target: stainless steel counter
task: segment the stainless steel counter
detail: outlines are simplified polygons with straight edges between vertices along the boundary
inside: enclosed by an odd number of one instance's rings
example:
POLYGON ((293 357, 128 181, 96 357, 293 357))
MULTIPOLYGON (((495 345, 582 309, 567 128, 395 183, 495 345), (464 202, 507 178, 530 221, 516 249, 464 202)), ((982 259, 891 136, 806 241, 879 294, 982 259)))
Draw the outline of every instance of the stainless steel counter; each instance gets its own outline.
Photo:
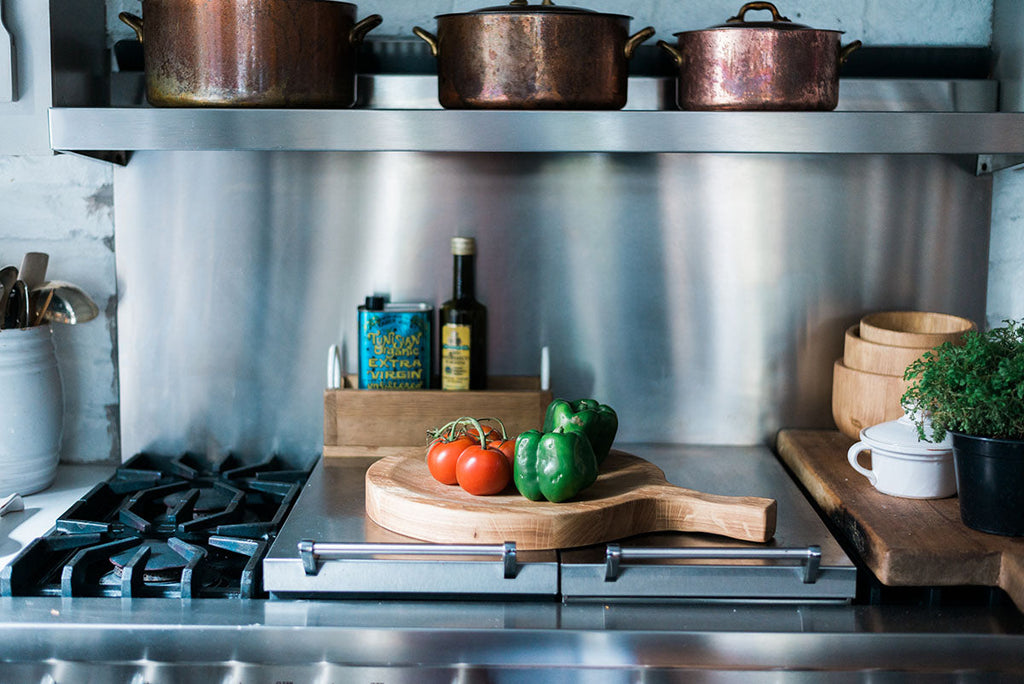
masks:
POLYGON ((535 682, 542 673, 546 681, 593 682, 684 681, 820 681, 821 673, 831 672, 830 681, 903 681, 916 674, 933 681, 1019 681, 1024 674, 1024 624, 1016 611, 988 608, 927 609, 833 605, 633 604, 572 604, 520 602, 219 601, 135 600, 130 607, 116 599, 44 599, 0 600, 1 682, 230 682, 234 684, 285 682, 535 682))

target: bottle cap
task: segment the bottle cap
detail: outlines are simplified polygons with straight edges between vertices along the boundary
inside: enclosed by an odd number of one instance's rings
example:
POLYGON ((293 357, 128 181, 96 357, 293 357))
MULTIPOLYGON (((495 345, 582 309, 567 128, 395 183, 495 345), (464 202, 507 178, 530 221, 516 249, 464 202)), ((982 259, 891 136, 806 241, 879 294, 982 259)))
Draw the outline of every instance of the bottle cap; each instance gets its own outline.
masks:
POLYGON ((451 241, 451 250, 453 255, 475 255, 475 239, 467 237, 453 237, 451 241))
POLYGON ((372 311, 383 311, 385 307, 385 298, 382 296, 376 295, 366 296, 364 306, 365 310, 372 311))

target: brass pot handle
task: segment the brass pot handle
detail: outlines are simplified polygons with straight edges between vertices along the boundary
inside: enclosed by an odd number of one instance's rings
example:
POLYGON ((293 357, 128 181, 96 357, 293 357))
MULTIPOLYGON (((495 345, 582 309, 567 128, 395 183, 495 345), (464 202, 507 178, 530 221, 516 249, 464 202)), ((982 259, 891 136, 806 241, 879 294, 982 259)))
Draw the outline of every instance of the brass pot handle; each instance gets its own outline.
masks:
POLYGON ((758 10, 769 10, 772 14, 772 22, 790 22, 790 19, 781 15, 773 3, 765 1, 756 1, 744 4, 739 11, 737 16, 729 18, 726 23, 745 23, 745 15, 747 11, 758 10))
POLYGON ((626 42, 624 50, 625 58, 630 59, 633 55, 637 47, 647 40, 655 34, 655 28, 648 26, 630 37, 626 42))
POLYGON ((354 47, 358 47, 362 42, 367 33, 381 24, 383 20, 381 15, 377 14, 372 14, 357 22, 354 27, 350 30, 349 37, 350 44, 354 47))
POLYGON ((676 47, 663 40, 659 40, 657 44, 658 46, 670 54, 677 66, 681 66, 682 60, 682 54, 676 47))
POLYGON ((439 53, 438 48, 438 41, 435 35, 418 26, 414 26, 412 32, 417 36, 423 40, 429 45, 432 56, 437 58, 439 53))
POLYGON ((862 46, 862 43, 859 39, 841 48, 838 59, 838 64, 840 65, 844 64, 852 53, 862 46))
POLYGON ((128 12, 122 12, 118 14, 119 19, 133 29, 139 42, 143 42, 143 18, 128 12))

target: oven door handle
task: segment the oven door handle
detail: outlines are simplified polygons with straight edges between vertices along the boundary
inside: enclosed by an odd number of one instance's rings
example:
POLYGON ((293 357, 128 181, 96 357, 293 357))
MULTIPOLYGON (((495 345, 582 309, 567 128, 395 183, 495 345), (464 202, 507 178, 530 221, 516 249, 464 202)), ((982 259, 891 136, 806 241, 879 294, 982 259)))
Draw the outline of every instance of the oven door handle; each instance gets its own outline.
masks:
POLYGON ((679 548, 633 547, 622 548, 619 544, 607 544, 606 549, 606 568, 605 581, 615 581, 621 573, 621 566, 624 561, 639 560, 680 560, 697 559, 728 560, 741 559, 772 560, 799 559, 804 568, 803 579, 804 583, 815 583, 819 574, 821 555, 821 548, 815 544, 807 547, 762 549, 740 548, 679 548))
POLYGON ((517 571, 517 555, 515 542, 508 542, 498 545, 460 544, 424 544, 319 542, 311 540, 303 540, 298 543, 298 550, 306 575, 317 575, 319 570, 319 560, 340 560, 384 555, 435 556, 498 556, 503 566, 503 576, 507 579, 514 579, 517 571))

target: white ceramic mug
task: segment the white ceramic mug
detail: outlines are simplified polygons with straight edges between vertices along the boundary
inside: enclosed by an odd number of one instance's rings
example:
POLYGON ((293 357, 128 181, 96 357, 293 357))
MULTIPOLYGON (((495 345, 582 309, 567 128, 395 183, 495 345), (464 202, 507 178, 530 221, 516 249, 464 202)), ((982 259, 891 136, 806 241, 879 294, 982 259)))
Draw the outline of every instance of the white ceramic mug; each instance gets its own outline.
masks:
POLYGON ((54 480, 59 459, 62 433, 63 405, 62 385, 50 328, 47 324, 23 329, 0 329, 0 386, 5 390, 5 400, 0 410, 0 497, 13 493, 25 495, 40 491, 51 485, 54 480))
POLYGON ((867 478, 878 491, 894 496, 908 498, 944 498, 956 494, 955 474, 951 452, 937 452, 923 455, 891 452, 862 441, 853 445, 848 452, 848 461, 855 470, 867 478), (872 466, 869 470, 859 463, 859 456, 867 450, 871 451, 872 466))

